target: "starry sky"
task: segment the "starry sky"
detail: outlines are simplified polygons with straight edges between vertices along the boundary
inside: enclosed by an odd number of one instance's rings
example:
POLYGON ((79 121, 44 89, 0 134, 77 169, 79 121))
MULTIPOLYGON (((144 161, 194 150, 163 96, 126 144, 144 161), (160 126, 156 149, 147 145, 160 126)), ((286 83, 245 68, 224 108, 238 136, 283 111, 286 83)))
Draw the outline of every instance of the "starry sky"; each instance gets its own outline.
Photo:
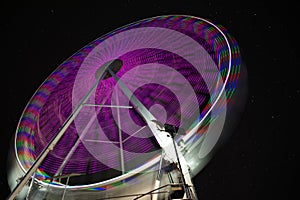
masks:
POLYGON ((247 67, 248 77, 248 99, 238 126, 229 140, 216 154, 207 166, 194 179, 199 199, 210 200, 229 200, 291 199, 296 193, 296 160, 298 156, 298 142, 296 138, 299 132, 295 127, 298 121, 300 86, 298 77, 299 69, 297 48, 299 41, 296 18, 297 14, 296 6, 289 3, 270 3, 258 0, 250 1, 161 1, 112 1, 106 5, 89 3, 85 1, 80 4, 59 5, 54 3, 39 5, 21 4, 1 6, 1 61, 2 105, 1 138, 1 172, 0 181, 1 199, 6 198, 9 194, 6 178, 6 161, 9 142, 14 134, 21 114, 27 103, 35 91, 53 70, 67 58, 87 44, 102 35, 119 27, 144 18, 167 14, 183 14, 196 16, 220 23, 236 38, 241 49, 242 58, 247 67))

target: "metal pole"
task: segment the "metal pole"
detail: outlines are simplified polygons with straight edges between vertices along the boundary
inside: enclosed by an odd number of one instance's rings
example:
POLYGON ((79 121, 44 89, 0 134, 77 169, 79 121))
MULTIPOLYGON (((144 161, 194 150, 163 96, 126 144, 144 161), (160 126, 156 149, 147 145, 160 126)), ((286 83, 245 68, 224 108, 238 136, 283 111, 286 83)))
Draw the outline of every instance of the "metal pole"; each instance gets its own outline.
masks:
MULTIPOLYGON (((161 155, 159 166, 158 172, 157 175, 154 186, 154 189, 156 189, 160 187, 160 184, 162 176, 162 171, 163 159, 165 154, 164 150, 162 150, 161 155)), ((153 194, 151 193, 151 199, 156 200, 158 199, 158 194, 153 194), (153 198, 152 196, 153 195, 153 198)))
POLYGON ((188 199, 191 199, 191 194, 190 196, 189 188, 187 186, 184 175, 182 171, 182 170, 181 166, 180 161, 177 150, 174 137, 172 133, 171 134, 171 135, 175 151, 177 159, 178 165, 178 166, 182 179, 184 185, 183 186, 188 199))
MULTIPOLYGON (((120 149, 120 154, 121 170, 123 175, 125 172, 124 156, 123 149, 123 142, 122 135, 121 126, 120 115, 120 111, 118 107, 117 108, 117 118, 119 139, 120 149)), ((116 91, 116 104, 119 105, 118 91, 117 93, 116 91)))
POLYGON ((64 190, 62 198, 62 200, 64 200, 65 195, 67 186, 69 182, 70 176, 68 176, 67 179, 64 190))
POLYGON ((31 180, 29 188, 26 196, 26 200, 30 199, 29 198, 30 192, 31 191, 34 180, 35 176, 36 173, 35 172, 32 176, 32 180, 31 180))
POLYGON ((96 107, 100 107, 103 108, 101 107, 112 108, 123 108, 130 109, 134 107, 130 106, 126 106, 114 105, 108 105, 98 104, 100 105, 96 104, 84 104, 84 106, 96 107))
POLYGON ((157 178, 156 179, 160 181, 162 174, 162 167, 164 155, 165 155, 164 150, 162 150, 160 161, 159 166, 159 170, 157 176, 157 178))

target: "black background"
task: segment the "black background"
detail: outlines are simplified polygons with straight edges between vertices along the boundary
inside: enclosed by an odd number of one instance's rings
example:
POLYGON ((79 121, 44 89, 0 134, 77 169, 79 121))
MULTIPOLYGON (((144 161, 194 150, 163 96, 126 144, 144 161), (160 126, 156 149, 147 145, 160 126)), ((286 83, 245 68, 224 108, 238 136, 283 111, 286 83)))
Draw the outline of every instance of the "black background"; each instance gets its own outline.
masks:
POLYGON ((72 2, 64 5, 52 3, 40 5, 25 3, 17 3, 13 5, 1 4, 1 80, 2 84, 1 97, 1 166, 1 180, 0 184, 1 198, 5 199, 9 194, 6 177, 6 161, 9 142, 15 131, 22 112, 34 92, 53 70, 67 58, 87 44, 102 35, 119 27, 144 18, 167 14, 181 14, 197 16, 222 24, 237 40, 240 46, 243 60, 246 64, 248 73, 248 87, 249 93, 247 104, 238 127, 228 142, 220 150, 202 172, 195 177, 194 182, 197 188, 199 199, 211 200, 224 199, 236 200, 281 199, 294 199, 298 188, 296 184, 296 163, 299 131, 296 129, 298 121, 300 85, 298 77, 299 69, 298 54, 299 33, 296 29, 299 25, 297 19, 298 11, 296 6, 287 2, 245 1, 154 1, 115 1, 111 0, 104 5, 102 1, 96 4, 86 1, 82 1, 76 5, 72 2))

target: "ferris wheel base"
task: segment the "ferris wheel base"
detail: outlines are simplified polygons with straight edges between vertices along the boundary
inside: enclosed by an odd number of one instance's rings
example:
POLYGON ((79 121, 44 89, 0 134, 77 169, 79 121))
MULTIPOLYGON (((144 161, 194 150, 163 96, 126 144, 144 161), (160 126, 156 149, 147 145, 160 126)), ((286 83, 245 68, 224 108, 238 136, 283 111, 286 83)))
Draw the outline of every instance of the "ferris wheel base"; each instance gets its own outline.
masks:
MULTIPOLYGON (((168 174, 163 174, 159 182, 159 185, 155 184, 156 182, 157 172, 153 171, 145 174, 141 173, 142 174, 137 175, 135 179, 132 179, 126 182, 122 185, 118 187, 112 188, 105 190, 73 190, 61 188, 56 188, 51 185, 46 186, 42 186, 38 184, 34 183, 29 191, 25 191, 23 195, 19 194, 17 199, 24 199, 33 200, 38 199, 57 200, 61 199, 62 200, 83 200, 85 199, 104 200, 159 200, 181 199, 197 200, 197 197, 193 196, 191 198, 186 198, 183 183, 178 182, 176 178, 176 172, 170 172, 174 179, 174 183, 170 183, 168 176, 168 174)), ((193 195, 193 189, 190 185, 189 187, 193 195)))

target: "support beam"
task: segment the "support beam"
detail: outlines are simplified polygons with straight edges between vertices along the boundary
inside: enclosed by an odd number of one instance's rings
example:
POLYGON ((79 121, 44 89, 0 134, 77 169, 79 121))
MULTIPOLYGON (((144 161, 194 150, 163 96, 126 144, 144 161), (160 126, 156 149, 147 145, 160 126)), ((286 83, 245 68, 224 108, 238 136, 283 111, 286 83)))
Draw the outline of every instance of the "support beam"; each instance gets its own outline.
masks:
POLYGON ((90 104, 86 103, 86 104, 83 105, 86 106, 97 107, 101 107, 116 108, 124 108, 127 109, 125 108, 130 109, 134 107, 130 106, 124 106, 114 105, 110 105, 96 104, 90 104))
MULTIPOLYGON (((121 169, 123 175, 125 172, 124 155, 122 134, 120 114, 120 111, 118 107, 117 108, 117 115, 118 131, 119 138, 120 152, 120 157, 121 169)), ((116 91, 116 103, 118 106, 119 102, 118 93, 116 91)))

